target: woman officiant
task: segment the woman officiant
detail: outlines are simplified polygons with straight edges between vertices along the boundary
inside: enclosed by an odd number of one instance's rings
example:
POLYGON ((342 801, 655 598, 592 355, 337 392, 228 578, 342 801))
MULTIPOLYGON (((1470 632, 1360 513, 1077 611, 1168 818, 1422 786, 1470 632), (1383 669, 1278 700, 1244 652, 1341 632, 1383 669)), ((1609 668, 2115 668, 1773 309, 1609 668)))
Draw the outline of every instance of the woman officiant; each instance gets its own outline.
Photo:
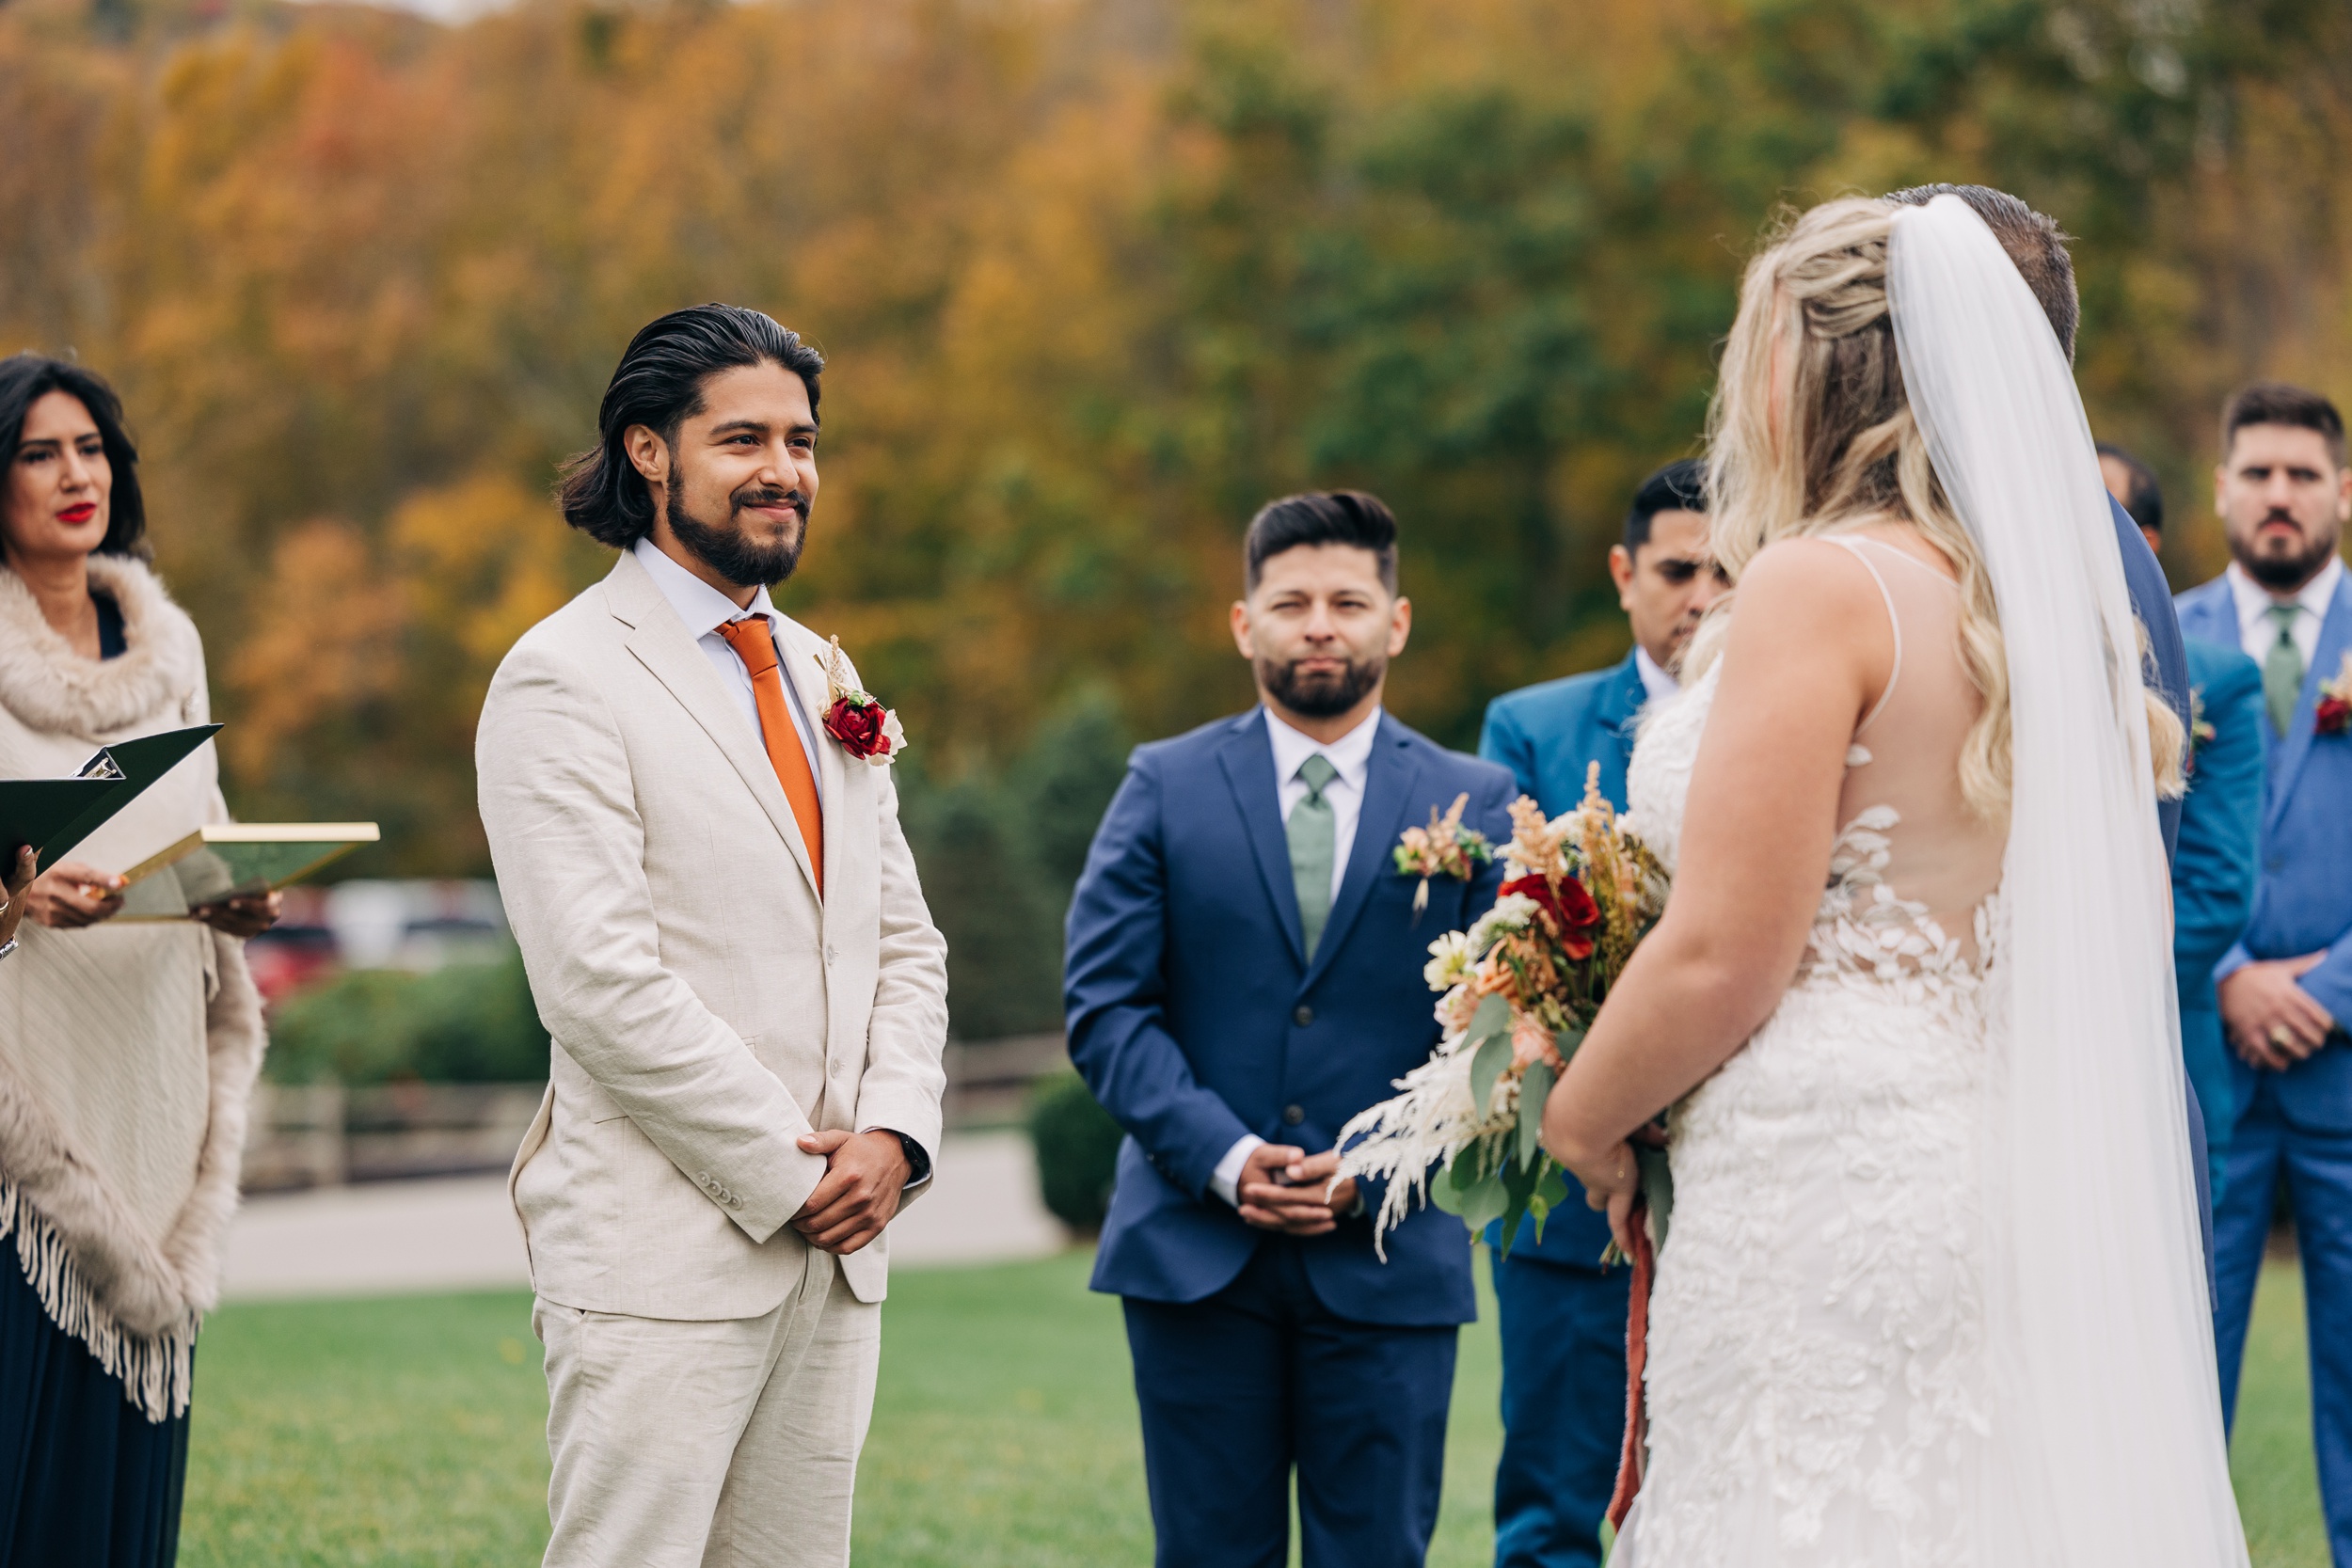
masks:
MULTIPOLYGON (((227 819, 213 747, 203 746, 27 889, 20 949, 0 971, 0 1560, 129 1567, 170 1563, 176 1549, 185 1456, 191 1356, 200 1314, 215 1301, 222 1234, 236 1198, 247 1100, 263 1048, 263 1021, 242 945, 276 919, 275 895, 212 906, 194 921, 120 922, 126 868, 203 823, 227 819)), ((115 393, 94 373, 70 363, 22 354, 0 362, 0 778, 72 776, 100 745, 208 721, 208 694, 199 633, 151 572, 136 461, 115 393)))

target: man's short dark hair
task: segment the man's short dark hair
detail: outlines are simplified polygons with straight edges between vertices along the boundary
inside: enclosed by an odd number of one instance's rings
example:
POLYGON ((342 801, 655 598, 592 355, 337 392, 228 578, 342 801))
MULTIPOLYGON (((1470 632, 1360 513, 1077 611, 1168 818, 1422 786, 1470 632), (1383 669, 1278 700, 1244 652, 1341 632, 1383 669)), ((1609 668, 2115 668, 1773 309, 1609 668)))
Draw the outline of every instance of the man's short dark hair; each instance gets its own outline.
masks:
POLYGON ((2342 415, 2330 400, 2316 391, 2283 383, 2268 382, 2250 385, 2238 391, 2226 405, 2221 426, 2221 454, 2226 464, 2237 431, 2251 425, 2275 424, 2312 429, 2322 436, 2333 466, 2339 469, 2346 466, 2346 433, 2342 415))
POLYGON ((1650 474, 1640 486, 1623 523, 1621 543, 1629 554, 1635 554, 1649 542, 1655 515, 1676 510, 1703 514, 1708 511, 1705 495, 1706 463, 1696 459, 1685 459, 1673 462, 1650 474))
POLYGON ((0 360, 0 463, 13 463, 22 436, 24 423, 33 404, 52 391, 61 391, 79 400, 97 427, 111 472, 108 506, 109 526, 96 552, 151 560, 137 466, 138 452, 127 431, 119 399, 102 376, 75 363, 24 352, 0 360))
POLYGON ((2020 273, 2042 308, 2070 362, 2074 358, 2079 321, 2079 302, 2071 257, 2067 247, 2068 237, 2057 222, 2009 193, 1979 185, 1931 183, 1891 192, 1883 199, 1902 205, 1924 206, 1943 194, 1958 196, 1986 223, 2020 273))
POLYGON ((626 431, 640 423, 655 430, 673 449, 683 421, 703 410, 702 390, 711 376, 728 370, 771 362, 798 375, 806 388, 812 417, 818 407, 823 357, 796 334, 757 309, 714 303, 672 311, 646 325, 631 341, 613 373, 599 406, 599 443, 566 461, 557 495, 566 521, 603 544, 625 549, 651 531, 656 514, 649 488, 625 451, 626 431))
POLYGON ((2155 475, 2147 465, 2127 450, 2108 443, 2096 443, 2098 456, 2113 460, 2122 466, 2128 477, 2127 493, 2122 504, 2136 525, 2144 530, 2161 534, 2163 526, 2163 504, 2161 489, 2155 475))
POLYGON ((1334 544, 1367 549, 1375 555, 1381 582, 1390 594, 1397 593, 1397 519, 1378 498, 1358 490, 1295 494, 1266 503, 1251 520, 1245 538, 1246 593, 1255 593, 1266 560, 1293 548, 1334 544))

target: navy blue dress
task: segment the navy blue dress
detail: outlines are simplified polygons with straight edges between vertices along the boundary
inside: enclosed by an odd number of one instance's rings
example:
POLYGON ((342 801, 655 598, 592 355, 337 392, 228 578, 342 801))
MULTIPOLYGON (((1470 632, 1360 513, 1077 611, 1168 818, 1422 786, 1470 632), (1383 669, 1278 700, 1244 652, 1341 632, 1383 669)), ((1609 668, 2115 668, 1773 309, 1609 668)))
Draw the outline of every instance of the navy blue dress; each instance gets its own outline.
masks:
MULTIPOLYGON (((187 1449, 187 1415, 159 1423, 150 1421, 85 1346, 49 1319, 9 1241, 0 1243, 0 1564, 72 1564, 77 1568, 156 1568, 175 1561, 187 1449)), ((111 599, 93 594, 100 615, 102 657, 119 657, 125 647, 121 616, 111 599)))

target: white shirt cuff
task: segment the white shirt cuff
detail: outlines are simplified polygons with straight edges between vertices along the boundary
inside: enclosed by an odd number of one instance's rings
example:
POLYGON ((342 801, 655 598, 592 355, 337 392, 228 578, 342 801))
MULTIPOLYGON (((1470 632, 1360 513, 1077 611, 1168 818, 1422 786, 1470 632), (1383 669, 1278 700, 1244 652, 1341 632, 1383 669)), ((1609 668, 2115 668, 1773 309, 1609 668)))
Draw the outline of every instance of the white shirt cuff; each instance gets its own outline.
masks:
POLYGON ((1231 1206, 1238 1208, 1238 1180, 1248 1159, 1265 1140, 1252 1133, 1245 1133, 1227 1152, 1213 1171, 1210 1180, 1211 1190, 1231 1206))

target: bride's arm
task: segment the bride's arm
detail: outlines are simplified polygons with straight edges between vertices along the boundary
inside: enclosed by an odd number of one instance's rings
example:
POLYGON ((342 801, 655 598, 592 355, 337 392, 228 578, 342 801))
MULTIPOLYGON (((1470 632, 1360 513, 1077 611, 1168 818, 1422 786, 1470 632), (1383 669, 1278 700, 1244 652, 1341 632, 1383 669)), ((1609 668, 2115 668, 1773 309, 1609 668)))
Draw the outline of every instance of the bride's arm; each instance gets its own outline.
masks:
POLYGON ((1792 977, 1825 884, 1847 753, 1856 724, 1883 689, 1895 660, 1892 629, 1876 584, 1846 549, 1818 540, 1788 540, 1760 551, 1742 575, 1724 652, 1720 684, 1694 762, 1672 890, 1661 920, 1636 951, 1545 1105, 1544 1145, 1580 1178, 1617 1222, 1631 1190, 1628 1135, 1724 1065, 1771 1012, 1792 977))

